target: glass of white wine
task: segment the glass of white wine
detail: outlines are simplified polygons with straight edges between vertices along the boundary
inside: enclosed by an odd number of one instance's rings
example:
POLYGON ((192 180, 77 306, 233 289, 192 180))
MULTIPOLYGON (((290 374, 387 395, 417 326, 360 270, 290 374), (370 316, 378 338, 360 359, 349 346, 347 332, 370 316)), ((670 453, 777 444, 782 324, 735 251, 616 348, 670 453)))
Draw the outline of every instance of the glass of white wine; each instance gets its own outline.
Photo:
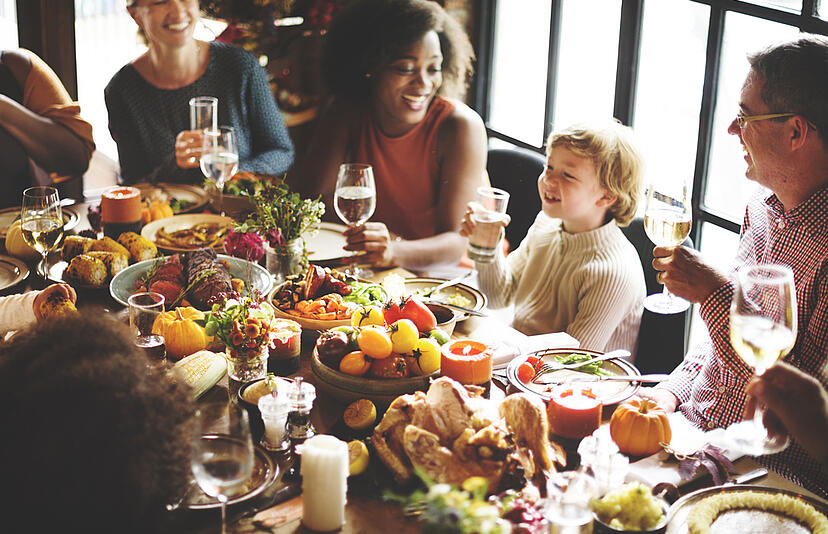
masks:
MULTIPOLYGON (((754 371, 756 375, 762 375, 774 362, 788 354, 795 344, 797 333, 797 309, 793 274, 789 267, 779 265, 765 264, 751 267, 739 272, 738 285, 735 289, 730 314, 730 340, 735 351, 754 371)), ((780 452, 789 445, 788 436, 770 436, 762 422, 761 412, 758 405, 754 417, 727 427, 725 435, 730 449, 756 456, 780 452)))
POLYGON ((223 189, 225 182, 237 172, 239 159, 236 136, 233 127, 222 126, 218 128, 208 128, 203 131, 203 138, 202 153, 200 159, 200 167, 203 174, 216 185, 218 196, 218 209, 220 214, 224 216, 223 203, 223 189))
POLYGON ((197 483, 204 493, 217 499, 221 506, 221 533, 226 534, 226 505, 233 492, 241 489, 252 475, 254 464, 254 453, 247 413, 243 408, 232 402, 209 402, 200 405, 196 413, 194 437, 191 460, 192 472, 197 483))
MULTIPOLYGON (((658 246, 673 246, 680 245, 690 233, 692 220, 691 213, 690 188, 685 180, 661 180, 650 185, 647 196, 644 219, 645 231, 650 240, 658 246)), ((690 303, 684 299, 671 294, 665 285, 662 292, 647 296, 644 301, 644 307, 652 312, 662 314, 671 314, 683 312, 689 308, 690 303)))
POLYGON ((44 279, 48 279, 47 257, 50 251, 54 250, 63 237, 64 223, 58 192, 56 188, 48 186, 37 186, 26 189, 23 193, 21 212, 20 216, 22 235, 27 244, 36 250, 42 255, 39 270, 44 279))
MULTIPOLYGON (((368 221, 373 214, 376 206, 376 192, 372 166, 368 164, 356 163, 340 164, 334 196, 334 205, 336 213, 343 222, 349 226, 356 227, 361 225, 368 221)), ((352 276, 359 277, 370 277, 373 273, 367 269, 361 269, 355 265, 343 271, 352 276)))

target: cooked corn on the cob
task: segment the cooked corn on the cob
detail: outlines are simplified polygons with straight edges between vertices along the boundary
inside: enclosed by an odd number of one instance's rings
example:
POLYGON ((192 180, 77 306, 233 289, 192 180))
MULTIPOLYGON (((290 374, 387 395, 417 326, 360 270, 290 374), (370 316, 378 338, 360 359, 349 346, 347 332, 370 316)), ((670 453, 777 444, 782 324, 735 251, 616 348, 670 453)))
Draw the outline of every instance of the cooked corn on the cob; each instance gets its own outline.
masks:
POLYGON ((94 251, 114 252, 119 253, 129 258, 129 251, 122 245, 113 239, 107 236, 106 236, 95 241, 92 245, 89 250, 94 251))
POLYGON ((176 379, 186 384, 192 388, 192 397, 196 399, 216 384, 226 372, 226 362, 224 358, 210 351, 202 350, 184 358, 174 365, 174 375, 176 379))
POLYGON ((122 245, 129 251, 130 257, 133 262, 137 262, 155 258, 157 254, 157 248, 155 244, 137 233, 131 232, 123 232, 118 238, 118 242, 122 245))
POLYGON ((127 268, 129 264, 128 257, 119 253, 98 251, 89 251, 87 255, 100 260, 106 265, 109 278, 114 277, 119 272, 127 268))
POLYGON ((95 241, 95 239, 81 236, 70 235, 65 237, 62 249, 62 259, 68 262, 77 255, 84 254, 90 250, 90 248, 95 241))
POLYGON ((58 292, 54 292, 49 295, 45 301, 41 302, 39 308, 40 316, 43 318, 53 318, 70 313, 77 313, 77 309, 74 303, 67 297, 63 294, 58 292))
POLYGON ((97 287, 103 287, 107 280, 108 271, 106 265, 99 259, 85 254, 81 254, 73 258, 65 272, 66 279, 86 285, 97 287))

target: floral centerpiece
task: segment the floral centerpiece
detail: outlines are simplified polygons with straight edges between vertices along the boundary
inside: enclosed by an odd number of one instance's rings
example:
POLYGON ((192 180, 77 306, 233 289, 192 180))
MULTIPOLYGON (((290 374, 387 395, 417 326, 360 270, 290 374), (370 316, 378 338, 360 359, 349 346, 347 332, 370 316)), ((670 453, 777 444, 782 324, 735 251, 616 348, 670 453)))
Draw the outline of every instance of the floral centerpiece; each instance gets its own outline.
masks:
POLYGON ((228 372, 231 378, 238 381, 247 381, 266 376, 268 351, 274 346, 277 333, 273 328, 274 310, 257 290, 251 295, 242 296, 235 292, 227 294, 214 303, 206 319, 205 332, 220 339, 226 347, 226 357, 228 361, 228 372))

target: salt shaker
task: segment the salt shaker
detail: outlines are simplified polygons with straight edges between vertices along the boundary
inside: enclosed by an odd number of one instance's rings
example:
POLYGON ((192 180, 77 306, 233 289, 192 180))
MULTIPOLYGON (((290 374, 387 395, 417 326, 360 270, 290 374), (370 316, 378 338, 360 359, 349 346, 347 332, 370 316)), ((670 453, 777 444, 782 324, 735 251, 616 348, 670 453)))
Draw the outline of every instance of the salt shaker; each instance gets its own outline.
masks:
POLYGON ((291 408, 285 395, 268 394, 262 396, 257 403, 261 414, 265 429, 261 443, 267 450, 276 451, 284 451, 288 449, 290 445, 287 434, 287 418, 291 408))
POLYGON ((313 385, 303 381, 301 377, 296 377, 291 386, 287 388, 288 401, 290 408, 287 420, 287 430, 291 443, 295 450, 295 446, 302 443, 316 434, 316 432, 311 422, 310 415, 314 400, 316 396, 316 391, 313 385))
POLYGON ((552 475, 547 486, 549 497, 544 512, 544 516, 548 523, 550 534, 587 534, 593 532, 593 516, 590 507, 590 501, 597 496, 597 486, 595 480, 589 475, 581 471, 568 471, 552 475))

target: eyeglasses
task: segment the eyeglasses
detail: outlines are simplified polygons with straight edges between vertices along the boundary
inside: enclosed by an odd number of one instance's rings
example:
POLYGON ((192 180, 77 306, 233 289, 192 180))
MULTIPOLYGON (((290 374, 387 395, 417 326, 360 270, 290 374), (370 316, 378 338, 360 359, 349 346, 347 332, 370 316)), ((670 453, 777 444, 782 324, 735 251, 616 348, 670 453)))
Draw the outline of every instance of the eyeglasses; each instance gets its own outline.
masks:
POLYGON ((745 115, 742 111, 738 111, 736 118, 736 121, 740 129, 744 129, 745 125, 750 122, 777 118, 790 117, 797 115, 796 113, 773 113, 769 114, 745 115))

